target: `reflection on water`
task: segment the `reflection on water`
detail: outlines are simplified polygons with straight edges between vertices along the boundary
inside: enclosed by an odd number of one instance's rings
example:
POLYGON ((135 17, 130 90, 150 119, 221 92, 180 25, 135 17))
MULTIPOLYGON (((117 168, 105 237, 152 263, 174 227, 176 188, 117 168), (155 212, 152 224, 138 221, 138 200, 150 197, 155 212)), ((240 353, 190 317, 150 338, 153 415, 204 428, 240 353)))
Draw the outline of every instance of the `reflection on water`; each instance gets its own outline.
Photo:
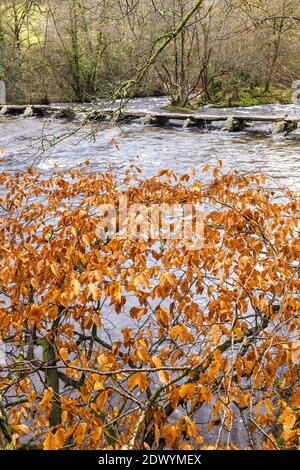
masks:
MULTIPOLYGON (((207 163, 215 163, 218 158, 222 160, 226 171, 237 170, 244 172, 264 172, 276 178, 278 183, 300 191, 300 132, 296 131, 288 137, 272 136, 272 124, 256 124, 243 133, 230 134, 221 130, 222 124, 218 123, 206 129, 182 129, 178 127, 157 128, 144 126, 138 123, 117 127, 102 126, 94 136, 86 137, 91 130, 91 126, 80 129, 80 123, 66 123, 53 119, 46 122, 37 118, 25 119, 21 117, 0 117, 0 171, 20 171, 33 162, 37 151, 41 146, 41 135, 52 138, 78 129, 77 133, 64 140, 45 152, 43 159, 38 165, 42 170, 48 170, 56 165, 60 168, 66 168, 90 160, 92 170, 99 171, 111 168, 121 175, 133 163, 142 168, 144 175, 152 175, 163 168, 171 168, 180 174, 192 167, 197 170, 207 163)), ((260 114, 277 113, 296 115, 299 111, 297 106, 288 106, 276 105, 251 107, 251 112, 256 112, 260 114)), ((134 99, 130 107, 148 109, 158 108, 166 102, 164 98, 134 99)), ((225 111, 208 109, 204 112, 220 113, 225 111)), ((239 109, 239 113, 250 113, 248 108, 239 109)))

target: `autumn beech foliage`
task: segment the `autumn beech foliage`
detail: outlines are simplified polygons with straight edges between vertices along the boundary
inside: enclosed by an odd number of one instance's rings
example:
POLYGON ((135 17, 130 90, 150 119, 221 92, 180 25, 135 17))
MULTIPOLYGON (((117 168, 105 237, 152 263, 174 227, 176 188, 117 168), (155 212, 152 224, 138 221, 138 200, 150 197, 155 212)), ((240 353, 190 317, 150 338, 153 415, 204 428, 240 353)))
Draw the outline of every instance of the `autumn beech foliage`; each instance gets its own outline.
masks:
POLYGON ((112 174, 92 174, 87 167, 61 174, 41 175, 32 170, 24 173, 0 175, 0 302, 0 333, 2 348, 0 372, 0 444, 9 448, 78 449, 292 449, 298 447, 300 434, 299 347, 300 273, 299 196, 287 190, 279 190, 275 183, 259 175, 223 174, 220 162, 215 168, 204 168, 203 178, 188 174, 177 178, 171 171, 162 171, 155 177, 144 180, 138 169, 132 168, 123 182, 112 174), (181 203, 198 204, 204 208, 204 243, 201 249, 189 250, 180 239, 123 238, 120 223, 114 236, 98 239, 97 228, 101 220, 97 208, 103 204, 114 203, 119 211, 118 202, 120 194, 127 197, 130 205, 138 203, 147 206, 181 203))

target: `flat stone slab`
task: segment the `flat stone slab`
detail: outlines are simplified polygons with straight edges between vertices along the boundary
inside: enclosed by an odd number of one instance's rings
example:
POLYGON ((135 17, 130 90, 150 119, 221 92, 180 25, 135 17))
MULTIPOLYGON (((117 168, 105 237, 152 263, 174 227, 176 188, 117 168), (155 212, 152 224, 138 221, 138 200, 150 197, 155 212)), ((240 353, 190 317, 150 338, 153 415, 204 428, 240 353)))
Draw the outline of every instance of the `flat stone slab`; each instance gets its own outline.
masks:
MULTIPOLYGON (((293 122, 300 122, 300 117, 294 117, 284 116, 281 114, 251 114, 233 113, 219 114, 191 113, 172 112, 164 111, 155 112, 147 110, 127 110, 125 109, 120 112, 121 116, 135 118, 151 117, 155 119, 163 118, 171 120, 179 120, 186 121, 189 119, 193 121, 205 121, 209 122, 216 121, 226 121, 231 118, 238 120, 252 122, 274 122, 285 119, 286 121, 293 122)), ((111 114, 116 113, 117 109, 106 108, 101 111, 105 114, 111 114)))
POLYGON ((68 110, 75 116, 76 113, 83 113, 86 119, 94 120, 94 115, 99 120, 106 117, 112 118, 117 122, 118 120, 143 119, 146 123, 151 122, 159 125, 163 125, 171 120, 181 121, 187 125, 187 123, 199 125, 200 128, 202 124, 218 121, 226 121, 230 120, 242 122, 253 122, 276 123, 283 121, 287 123, 296 123, 300 122, 300 117, 284 116, 282 114, 259 114, 255 113, 251 114, 233 113, 211 114, 196 112, 186 112, 152 111, 141 109, 122 109, 119 113, 117 108, 101 108, 85 106, 70 106, 64 105, 60 106, 54 105, 35 105, 26 104, 22 105, 8 105, 0 107, 0 114, 23 115, 30 107, 33 116, 49 116, 53 115, 59 117, 61 112, 68 110))

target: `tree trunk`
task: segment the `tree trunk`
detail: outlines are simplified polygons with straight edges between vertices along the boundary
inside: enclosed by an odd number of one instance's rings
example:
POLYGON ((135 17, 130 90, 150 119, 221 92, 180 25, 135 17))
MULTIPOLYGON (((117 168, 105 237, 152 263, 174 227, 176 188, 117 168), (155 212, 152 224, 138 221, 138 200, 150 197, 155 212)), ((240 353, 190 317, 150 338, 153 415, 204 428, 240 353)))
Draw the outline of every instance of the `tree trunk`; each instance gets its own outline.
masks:
POLYGON ((12 433, 9 425, 4 407, 0 396, 0 450, 11 450, 13 449, 12 438, 12 433))
POLYGON ((58 372, 55 367, 56 363, 56 350, 54 344, 53 345, 54 338, 51 338, 52 341, 45 339, 41 340, 43 351, 43 360, 46 366, 51 367, 46 370, 46 383, 48 387, 52 388, 54 395, 52 401, 52 408, 50 413, 49 420, 50 427, 55 427, 61 424, 61 411, 60 392, 58 372))

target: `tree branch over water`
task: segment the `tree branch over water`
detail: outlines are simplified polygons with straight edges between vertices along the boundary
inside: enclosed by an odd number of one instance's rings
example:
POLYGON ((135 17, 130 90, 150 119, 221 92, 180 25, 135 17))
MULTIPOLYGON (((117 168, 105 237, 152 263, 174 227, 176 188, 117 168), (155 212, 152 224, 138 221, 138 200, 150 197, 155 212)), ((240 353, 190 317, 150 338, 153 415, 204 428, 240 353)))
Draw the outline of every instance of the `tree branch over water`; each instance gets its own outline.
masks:
POLYGON ((200 9, 204 2, 204 0, 197 0, 192 9, 187 13, 183 19, 178 25, 176 29, 167 33, 161 38, 157 41, 157 45, 153 53, 146 61, 143 65, 138 68, 135 78, 127 81, 122 84, 114 93, 114 100, 119 98, 123 100, 129 100, 131 96, 131 92, 135 86, 139 84, 143 79, 150 68, 156 61, 159 56, 166 48, 181 32, 196 12, 200 9))

